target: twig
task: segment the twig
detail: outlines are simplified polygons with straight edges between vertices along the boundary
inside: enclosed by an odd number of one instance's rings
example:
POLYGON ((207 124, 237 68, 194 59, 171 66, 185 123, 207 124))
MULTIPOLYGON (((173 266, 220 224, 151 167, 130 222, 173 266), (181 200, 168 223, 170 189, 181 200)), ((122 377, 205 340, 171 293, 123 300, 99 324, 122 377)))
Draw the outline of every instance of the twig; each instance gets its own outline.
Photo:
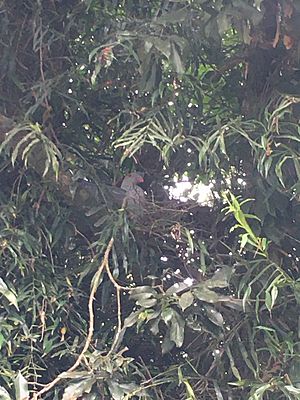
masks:
MULTIPOLYGON (((149 369, 144 362, 143 358, 141 357, 140 356, 141 363, 144 369, 145 369, 148 376, 150 382, 152 383, 154 380, 151 374, 149 369)), ((164 400, 163 397, 162 393, 160 388, 156 389, 156 387, 153 388, 153 389, 156 394, 157 399, 164 400)))
POLYGON ((121 289, 119 288, 116 289, 117 305, 117 316, 118 320, 117 329, 115 335, 114 340, 109 351, 108 352, 105 357, 108 358, 112 353, 115 349, 119 340, 119 338, 122 332, 121 310, 121 296, 120 298, 121 289))

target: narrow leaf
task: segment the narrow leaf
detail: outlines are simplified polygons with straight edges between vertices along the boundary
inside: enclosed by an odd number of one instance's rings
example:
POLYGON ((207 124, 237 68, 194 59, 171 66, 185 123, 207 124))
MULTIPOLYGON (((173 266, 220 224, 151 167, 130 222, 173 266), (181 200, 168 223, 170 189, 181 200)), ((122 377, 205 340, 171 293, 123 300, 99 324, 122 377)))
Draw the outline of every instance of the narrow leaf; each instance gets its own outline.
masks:
POLYGON ((9 289, 6 284, 3 280, 4 279, 0 278, 0 294, 1 294, 8 299, 7 300, 15 306, 17 310, 19 310, 17 302, 17 298, 14 293, 10 290, 9 289))
POLYGON ((14 382, 16 396, 16 400, 29 400, 29 396, 28 383, 26 379, 23 376, 20 371, 19 371, 17 376, 14 382))

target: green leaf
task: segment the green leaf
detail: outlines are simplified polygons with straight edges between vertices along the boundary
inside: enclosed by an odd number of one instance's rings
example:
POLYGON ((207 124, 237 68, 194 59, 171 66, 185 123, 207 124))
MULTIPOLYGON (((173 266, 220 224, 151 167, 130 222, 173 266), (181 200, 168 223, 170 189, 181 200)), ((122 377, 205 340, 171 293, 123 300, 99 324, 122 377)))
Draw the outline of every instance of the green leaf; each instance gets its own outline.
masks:
POLYGON ((27 167, 28 161, 28 155, 33 147, 39 143, 40 141, 40 139, 39 138, 35 138, 30 141, 30 142, 24 149, 21 156, 21 158, 24 162, 26 168, 27 167))
POLYGON ((224 12, 220 12, 218 15, 217 20, 218 28, 220 36, 221 36, 230 28, 231 24, 230 16, 226 13, 224 12))
POLYGON ((174 312, 173 317, 170 322, 171 322, 169 333, 170 334, 170 338, 176 345, 176 347, 180 347, 183 345, 185 328, 185 322, 183 318, 176 312, 174 312))
POLYGON ((233 374, 240 382, 241 378, 241 377, 239 372, 235 364, 235 361, 231 352, 229 345, 226 345, 225 348, 225 350, 230 362, 230 366, 233 374))
POLYGON ((62 400, 76 400, 80 397, 85 393, 89 393, 97 379, 93 378, 89 378, 91 377, 88 378, 75 383, 73 383, 66 387, 63 394, 62 400))
POLYGON ((3 345, 6 341, 5 338, 1 332, 0 335, 0 350, 1 350, 3 345))
POLYGON ((170 307, 165 308, 162 312, 161 315, 161 316, 164 322, 168 325, 174 316, 175 311, 170 307))
POLYGON ((273 286, 271 290, 271 310, 274 306, 278 295, 278 288, 277 286, 273 286))
POLYGON ((186 378, 185 380, 184 378, 183 383, 185 385, 188 397, 187 400, 197 400, 195 393, 192 387, 186 378))
POLYGON ((125 318, 124 323, 124 327, 130 327, 132 326, 138 321, 140 313, 140 310, 139 310, 132 313, 127 317, 125 318))
POLYGON ((30 132, 22 138, 15 147, 14 149, 11 157, 12 165, 14 165, 20 149, 23 144, 31 138, 35 136, 36 133, 34 132, 30 132))
POLYGON ((63 379, 79 379, 83 380, 83 378, 90 378, 90 373, 86 371, 74 371, 72 372, 64 372, 60 374, 60 377, 63 379))
POLYGON ((172 43, 171 48, 172 52, 171 59, 173 64, 175 68, 175 71, 179 74, 183 74, 185 70, 180 56, 178 52, 174 43, 172 43))
POLYGON ((293 287, 294 291, 294 295, 298 305, 299 303, 300 305, 300 282, 295 282, 294 286, 293 287))
POLYGON ((2 294, 8 301, 14 305, 17 310, 19 310, 17 300, 17 298, 14 293, 10 290, 9 289, 6 284, 0 276, 0 294, 2 294))
POLYGON ((187 308, 189 307, 193 304, 194 298, 193 294, 189 291, 182 294, 179 299, 179 305, 183 311, 187 308))
POLYGON ((247 350, 246 347, 238 334, 237 335, 238 341, 238 345, 243 359, 248 368, 251 370, 255 378, 256 380, 258 375, 258 374, 256 369, 254 367, 247 350))
POLYGON ((270 383, 266 384, 263 384, 257 387, 257 384, 251 391, 251 395, 249 398, 249 400, 262 400, 265 392, 272 387, 272 384, 268 384, 270 383))
POLYGON ((6 390, 6 389, 1 386, 0 389, 0 400, 12 400, 9 394, 6 390))
POLYGON ((166 334, 162 342, 161 347, 162 350, 162 354, 166 354, 171 351, 174 347, 175 346, 175 342, 170 339, 170 333, 169 329, 168 329, 166 334))
POLYGON ((246 310, 246 306, 247 302, 250 297, 252 291, 252 287, 250 286, 248 286, 244 294, 242 302, 243 306, 243 310, 245 311, 246 310))
POLYGON ((191 286, 184 282, 178 282, 180 283, 176 283, 166 290, 166 294, 169 295, 175 294, 184 291, 190 287, 191 286))
POLYGON ((101 64, 98 62, 95 66, 95 68, 92 74, 91 79, 91 84, 94 85, 96 84, 97 77, 99 74, 101 70, 101 64))
POLYGON ((216 303, 221 300, 218 294, 208 289, 201 285, 202 286, 198 285, 200 286, 194 289, 193 290, 194 295, 200 300, 203 301, 210 303, 216 303))
POLYGON ((135 300, 137 305, 139 305, 146 308, 150 308, 156 305, 157 303, 157 293, 152 287, 148 286, 141 286, 131 290, 130 295, 130 299, 135 300))
POLYGON ((14 381, 15 392, 16 396, 16 400, 29 400, 29 396, 28 383, 26 379, 23 376, 20 371, 19 371, 15 380, 14 381))
POLYGON ((194 242, 191 234, 189 230, 190 229, 185 228, 185 233, 187 237, 189 246, 191 250, 192 255, 194 252, 194 242))
POLYGON ((149 308, 150 308, 154 307, 157 303, 157 299, 149 298, 144 298, 142 297, 137 300, 136 299, 136 304, 142 307, 149 308))
POLYGON ((247 233, 241 235, 240 251, 242 251, 246 245, 248 241, 248 238, 249 234, 247 233))
POLYGON ((171 44, 169 40, 164 40, 160 38, 156 37, 150 37, 146 39, 153 44, 155 48, 161 52, 167 59, 169 59, 171 55, 171 44))
POLYGON ((214 379, 214 387, 217 399, 218 400, 224 400, 224 398, 221 391, 219 386, 217 382, 214 379))
POLYGON ((133 300, 136 297, 134 296, 139 296, 140 294, 144 294, 148 296, 152 296, 157 295, 157 293, 155 289, 154 289, 150 286, 138 286, 130 291, 130 295, 133 300))
MULTIPOLYGON (((127 398, 129 399, 132 396, 128 396, 135 391, 138 387, 136 384, 132 383, 120 383, 119 381, 115 381, 111 379, 110 378, 107 382, 109 389, 110 392, 113 400, 123 400, 127 398)), ((142 392, 138 394, 143 394, 144 392, 145 391, 140 391, 142 392)))
POLYGON ((207 313, 207 315, 208 319, 216 325, 222 327, 223 327, 224 323, 224 320, 222 314, 213 308, 213 307, 205 305, 204 307, 207 313))
POLYGON ((266 291, 265 296, 265 304, 268 310, 271 311, 272 309, 272 299, 271 295, 269 291, 266 291))
POLYGON ((155 23, 164 25, 169 24, 173 24, 184 21, 186 19, 187 15, 187 9, 185 8, 181 8, 181 9, 166 13, 163 15, 157 18, 156 17, 155 23))
POLYGON ((211 279, 205 281, 204 285, 209 288, 224 288, 228 287, 230 278, 232 274, 232 268, 227 266, 223 266, 217 270, 211 279))
POLYGON ((288 374, 291 381, 293 385, 299 387, 300 383, 300 360, 298 359, 298 355, 297 357, 294 357, 290 362, 288 368, 288 374))
MULTIPOLYGON (((283 387, 290 393, 295 395, 300 395, 300 389, 295 387, 291 385, 287 385, 283 387)), ((299 398, 298 396, 296 397, 299 398)))

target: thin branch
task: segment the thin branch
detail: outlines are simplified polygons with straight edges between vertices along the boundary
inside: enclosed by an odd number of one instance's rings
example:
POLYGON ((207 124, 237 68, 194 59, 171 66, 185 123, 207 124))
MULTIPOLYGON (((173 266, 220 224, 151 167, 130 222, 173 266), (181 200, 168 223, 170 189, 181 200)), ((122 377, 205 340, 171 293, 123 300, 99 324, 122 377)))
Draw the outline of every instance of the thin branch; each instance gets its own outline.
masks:
POLYGON ((74 364, 66 371, 61 373, 51 382, 46 385, 43 389, 38 392, 33 394, 32 400, 35 400, 43 394, 47 392, 55 386, 59 382, 63 379, 64 374, 69 373, 75 370, 80 364, 84 357, 85 352, 87 351, 91 343, 94 331, 94 318, 93 305, 94 297, 96 293, 101 276, 104 269, 107 271, 109 270, 109 257, 114 241, 112 237, 106 250, 101 264, 98 269, 93 278, 93 282, 92 287, 90 294, 88 303, 89 317, 89 326, 88 333, 85 344, 80 354, 74 364))
POLYGON ((106 267, 106 271, 109 278, 109 279, 115 288, 116 289, 117 305, 117 316, 118 320, 117 331, 116 331, 113 343, 109 351, 106 356, 107 359, 112 353, 115 349, 119 340, 119 338, 122 333, 123 328, 122 328, 121 307, 121 291, 130 291, 131 289, 132 288, 125 287, 118 284, 114 278, 110 270, 109 265, 107 262, 106 267))
POLYGON ((107 359, 112 353, 115 349, 119 340, 119 338, 122 332, 122 328, 121 311, 121 298, 120 293, 121 295, 121 289, 119 288, 116 289, 117 305, 117 314, 118 322, 117 329, 115 335, 114 340, 110 349, 106 356, 107 359))

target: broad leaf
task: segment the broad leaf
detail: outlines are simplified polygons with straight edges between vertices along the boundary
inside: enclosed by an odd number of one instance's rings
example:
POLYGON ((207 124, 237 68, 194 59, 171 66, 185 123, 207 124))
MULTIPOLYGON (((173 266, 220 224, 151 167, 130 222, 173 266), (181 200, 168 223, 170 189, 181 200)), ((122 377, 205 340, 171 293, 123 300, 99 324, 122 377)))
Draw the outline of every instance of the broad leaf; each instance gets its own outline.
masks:
POLYGON ((76 400, 80 397, 85 393, 89 393, 92 388, 92 387, 96 381, 95 378, 90 378, 90 377, 83 380, 81 380, 66 387, 63 394, 62 400, 76 400))
POLYGON ((193 294, 189 291, 182 294, 179 299, 179 305, 183 311, 187 308, 189 307, 193 304, 194 298, 193 294))

